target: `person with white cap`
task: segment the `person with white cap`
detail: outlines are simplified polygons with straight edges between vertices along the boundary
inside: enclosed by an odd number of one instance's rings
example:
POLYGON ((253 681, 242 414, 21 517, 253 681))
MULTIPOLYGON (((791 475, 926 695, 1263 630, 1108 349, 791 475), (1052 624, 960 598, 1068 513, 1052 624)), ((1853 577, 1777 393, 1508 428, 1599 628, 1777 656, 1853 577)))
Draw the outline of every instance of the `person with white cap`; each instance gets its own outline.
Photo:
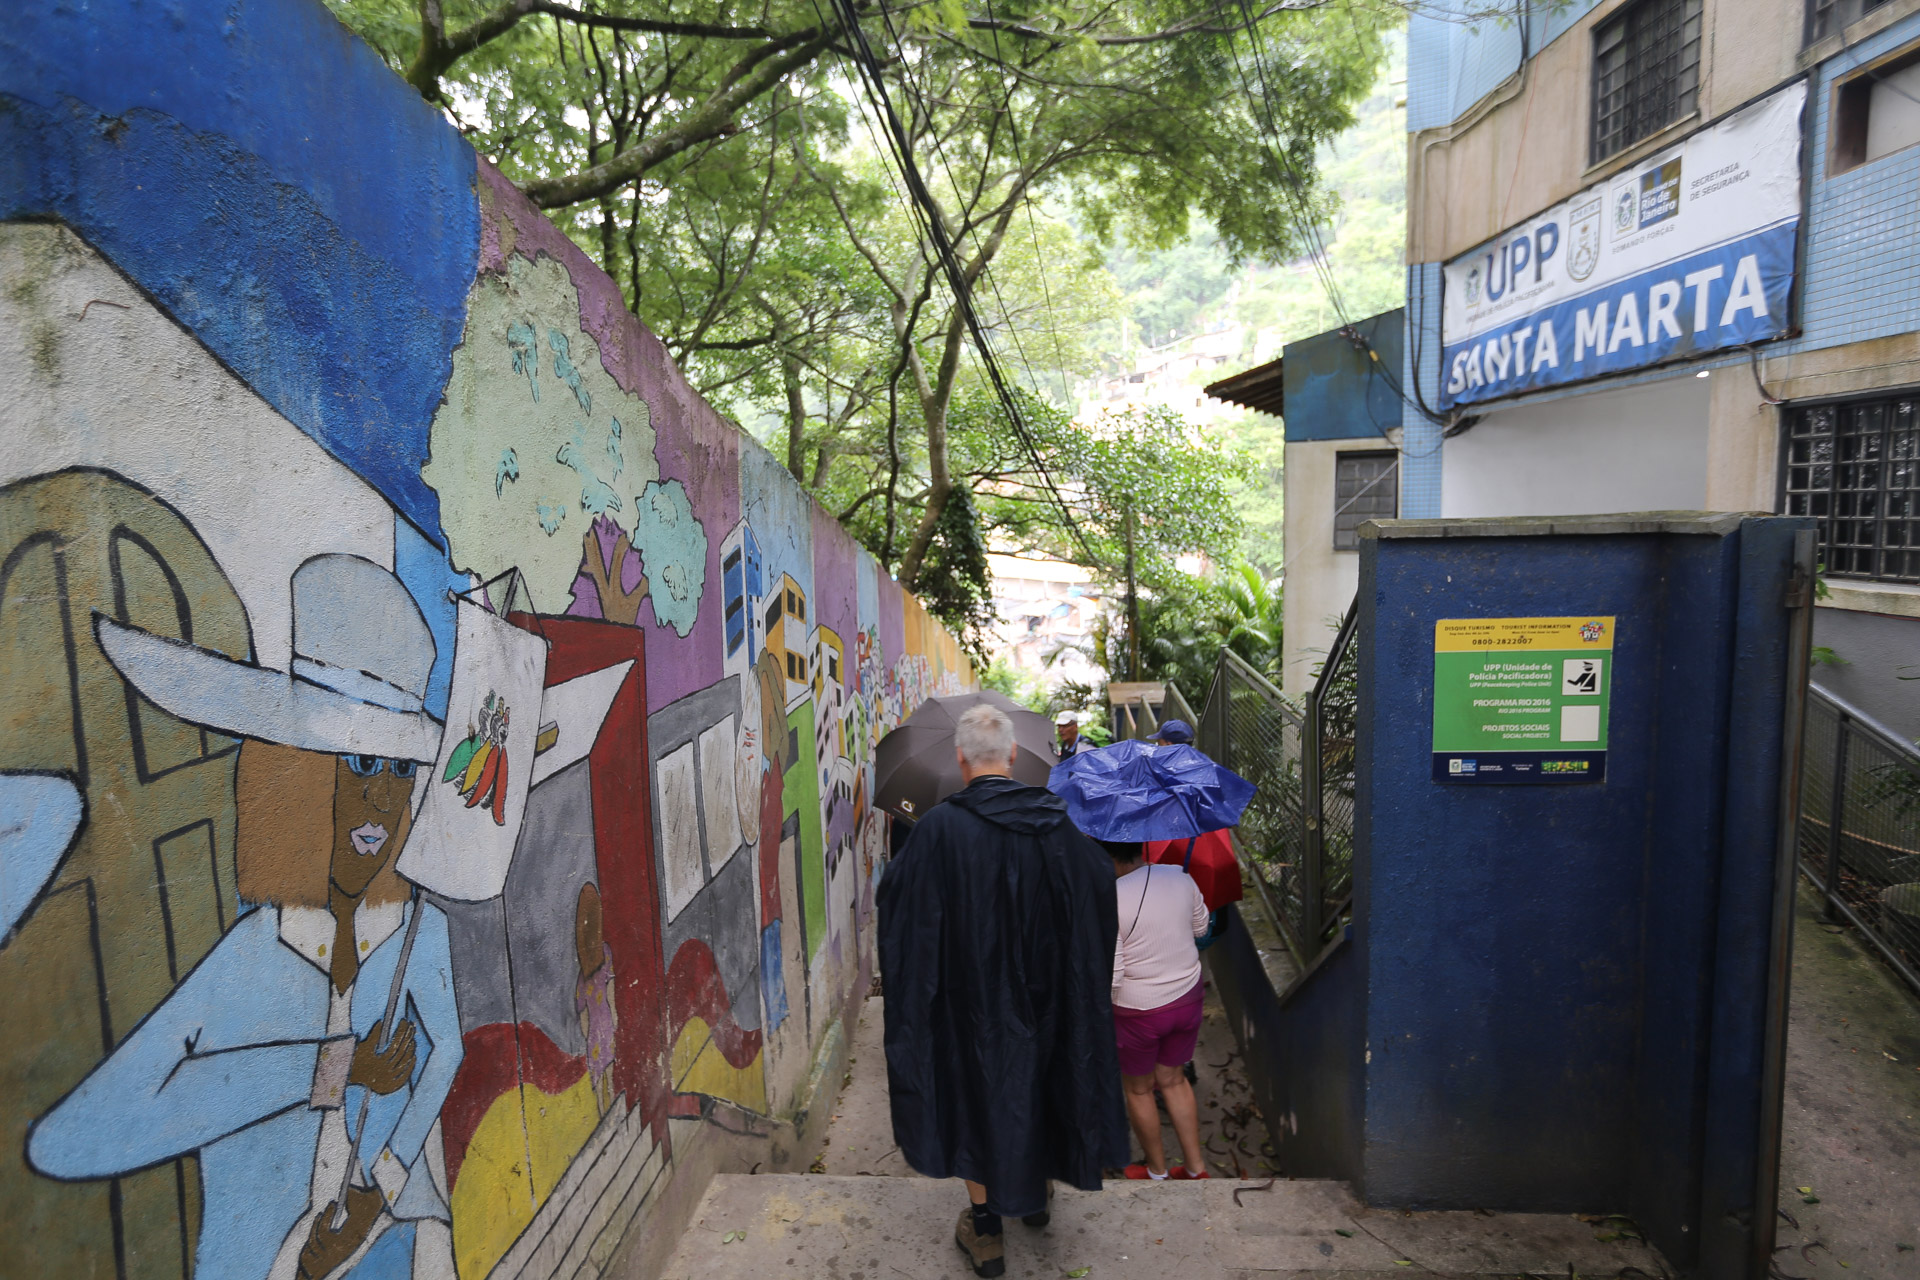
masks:
POLYGON ((97 642, 125 679, 165 712, 241 739, 235 860, 244 914, 175 989, 72 1091, 31 1127, 26 1150, 32 1168, 60 1180, 112 1178, 186 1155, 198 1155, 202 1212, 193 1272, 203 1280, 318 1280, 351 1267, 407 1274, 416 1249, 450 1249, 444 1188, 425 1153, 462 1056, 445 917, 393 871, 411 828, 416 772, 434 759, 443 728, 422 703, 437 649, 410 593, 387 569, 356 556, 317 555, 292 575, 292 669, 278 672, 95 615, 97 642))
POLYGON ((1056 749, 1057 758, 1061 760, 1069 759, 1076 755, 1079 749, 1079 729, 1077 717, 1070 711, 1061 711, 1056 719, 1058 743, 1056 749))

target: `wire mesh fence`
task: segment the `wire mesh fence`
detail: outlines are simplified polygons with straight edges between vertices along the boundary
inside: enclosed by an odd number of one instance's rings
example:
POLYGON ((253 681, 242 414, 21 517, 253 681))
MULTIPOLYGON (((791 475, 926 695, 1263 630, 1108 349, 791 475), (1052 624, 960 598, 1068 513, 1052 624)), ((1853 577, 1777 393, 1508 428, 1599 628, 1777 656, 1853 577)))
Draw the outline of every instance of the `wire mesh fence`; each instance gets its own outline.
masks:
POLYGON ((1331 929, 1345 916, 1352 889, 1358 679, 1356 649, 1353 643, 1354 613, 1350 610, 1318 679, 1313 704, 1321 759, 1320 798, 1322 841, 1320 886, 1324 903, 1323 924, 1331 929))
POLYGON ((1280 918, 1283 935, 1304 964, 1340 929, 1351 893, 1355 738, 1354 695, 1357 684, 1348 618, 1304 706, 1285 697, 1267 678, 1230 651, 1223 650, 1197 726, 1196 745, 1255 784, 1258 788, 1237 829, 1238 844, 1280 918))
POLYGON ((1825 899, 1828 918, 1854 924, 1907 984, 1920 991, 1920 752, 1843 701, 1816 687, 1809 689, 1798 850, 1802 869, 1825 899))

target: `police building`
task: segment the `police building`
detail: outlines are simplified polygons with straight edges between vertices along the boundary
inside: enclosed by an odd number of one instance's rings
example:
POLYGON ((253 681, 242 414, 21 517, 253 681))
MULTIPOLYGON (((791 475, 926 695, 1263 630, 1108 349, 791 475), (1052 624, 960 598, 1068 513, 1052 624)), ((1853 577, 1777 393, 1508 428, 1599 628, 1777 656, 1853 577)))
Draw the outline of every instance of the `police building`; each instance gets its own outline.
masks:
POLYGON ((1500 7, 1441 0, 1416 9, 1407 28, 1407 294, 1404 308, 1287 345, 1281 359, 1212 384, 1210 394, 1285 418, 1286 691, 1300 693, 1356 588, 1360 525, 1380 517, 1497 517, 1669 510, 1772 511, 1816 516, 1827 590, 1817 611, 1818 683, 1909 741, 1920 735, 1920 245, 1920 0, 1516 0, 1500 7))
MULTIPOLYGON (((1833 654, 1814 679, 1908 740, 1920 736, 1920 175, 1920 0, 1578 0, 1559 6, 1521 2, 1507 23, 1415 16, 1409 21, 1408 288, 1404 341, 1406 388, 1396 440, 1399 515, 1514 516, 1686 509, 1773 511, 1817 516, 1826 584, 1814 640, 1833 654)), ((1380 437, 1334 447, 1378 452, 1380 437)))

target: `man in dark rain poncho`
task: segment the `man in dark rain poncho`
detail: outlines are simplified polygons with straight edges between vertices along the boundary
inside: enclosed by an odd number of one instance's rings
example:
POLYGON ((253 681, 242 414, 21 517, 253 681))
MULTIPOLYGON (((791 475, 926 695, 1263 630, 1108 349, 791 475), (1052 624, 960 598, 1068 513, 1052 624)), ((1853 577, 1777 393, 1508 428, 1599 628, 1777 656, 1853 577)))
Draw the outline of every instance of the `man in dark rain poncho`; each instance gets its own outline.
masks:
POLYGON ((1033 1227, 1047 1224, 1047 1179, 1096 1191, 1103 1167, 1123 1166, 1129 1153, 1110 1000, 1116 930, 1115 884, 1110 857, 1069 822, 1060 798, 1007 777, 1014 749, 1012 724, 1002 710, 979 705, 961 717, 955 738, 966 787, 926 813, 879 885, 879 952, 886 983, 885 1040, 895 1138, 910 1165, 925 1176, 966 1178, 972 1207, 961 1215, 955 1239, 980 1277, 1004 1272, 1002 1216, 1021 1216, 1033 1227))

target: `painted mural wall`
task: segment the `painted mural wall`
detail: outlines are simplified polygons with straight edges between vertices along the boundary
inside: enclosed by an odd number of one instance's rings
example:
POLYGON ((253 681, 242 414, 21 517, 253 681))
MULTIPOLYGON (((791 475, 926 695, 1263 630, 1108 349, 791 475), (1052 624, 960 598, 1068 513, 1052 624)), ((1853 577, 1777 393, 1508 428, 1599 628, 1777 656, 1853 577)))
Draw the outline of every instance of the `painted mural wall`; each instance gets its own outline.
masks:
POLYGON ((21 0, 0 37, 0 988, 7 993, 0 1096, 0 1274, 66 1277, 497 1277, 597 1275, 709 1125, 762 1130, 798 1108, 818 1046, 870 979, 872 892, 887 838, 869 796, 875 742, 924 698, 970 682, 955 642, 813 503, 775 460, 694 394, 609 280, 314 0, 202 5, 21 0))

